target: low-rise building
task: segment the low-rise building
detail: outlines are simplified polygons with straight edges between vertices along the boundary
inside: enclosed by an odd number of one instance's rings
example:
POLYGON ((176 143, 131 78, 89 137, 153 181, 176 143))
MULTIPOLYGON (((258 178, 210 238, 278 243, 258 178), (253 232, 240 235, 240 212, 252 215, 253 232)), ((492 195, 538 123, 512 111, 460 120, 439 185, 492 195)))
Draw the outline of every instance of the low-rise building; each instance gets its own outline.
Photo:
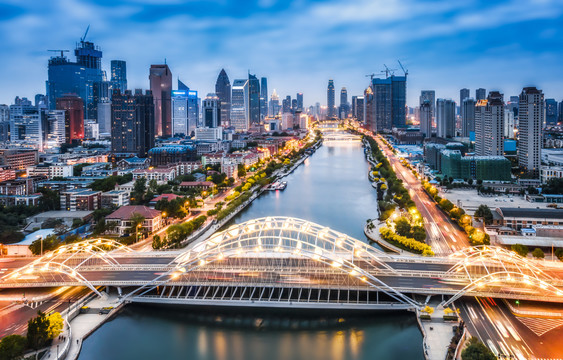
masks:
POLYGON ((205 169, 208 166, 212 166, 223 163, 222 162, 222 160, 225 154, 226 153, 220 152, 216 153, 207 153, 202 155, 201 160, 202 165, 205 169))
POLYGON ((209 181, 193 181, 189 182, 184 182, 180 183, 179 187, 184 190, 192 189, 201 190, 207 190, 212 189, 215 185, 213 182, 209 181))
POLYGON ((133 171, 133 179, 136 180, 140 178, 146 178, 148 182, 152 180, 155 180, 160 183, 165 183, 172 180, 176 177, 176 169, 172 167, 171 168, 165 167, 167 168, 158 168, 138 169, 133 171))
POLYGON ((39 159, 38 150, 8 149, 0 149, 0 165, 8 167, 15 170, 23 170, 27 169, 27 167, 35 165, 38 163, 39 159))
POLYGON ((176 176, 179 176, 189 174, 196 170, 201 169, 203 164, 199 161, 192 161, 190 162, 183 162, 175 164, 173 164, 168 167, 174 167, 176 170, 176 176))
POLYGON ((60 201, 61 209, 69 211, 90 211, 98 209, 101 207, 101 191, 94 191, 87 189, 73 189, 61 192, 60 197, 60 201))
POLYGON ((14 179, 16 178, 16 174, 14 169, 12 169, 7 166, 0 166, 0 182, 1 182, 14 179))
POLYGON ((132 226, 133 225, 132 218, 137 215, 144 218, 141 229, 150 233, 159 230, 163 225, 162 217, 160 211, 143 206, 128 205, 130 206, 122 206, 114 212, 106 217, 105 219, 107 223, 115 223, 116 225, 115 232, 120 235, 124 235, 129 233, 132 226))
POLYGON ((523 228, 529 228, 538 225, 553 225, 558 226, 563 225, 563 209, 541 209, 519 208, 506 208, 496 208, 495 211, 500 217, 500 226, 514 229, 514 230, 519 231, 523 228))
POLYGON ((50 179, 57 178, 67 178, 73 176, 73 165, 56 165, 58 164, 50 165, 37 165, 31 166, 27 168, 27 176, 44 176, 50 179))
POLYGON ((108 208, 126 206, 130 204, 130 193, 126 191, 122 190, 114 190, 106 192, 101 194, 101 208, 108 208))
POLYGON ((542 184, 546 184, 550 179, 555 178, 563 178, 563 166, 551 166, 553 167, 542 166, 540 172, 540 176, 541 182, 542 184))
POLYGON ((122 159, 117 162, 117 170, 136 169, 145 169, 149 167, 150 165, 150 159, 148 158, 140 158, 136 156, 134 157, 122 159))
POLYGON ((197 153, 195 147, 192 145, 167 145, 153 148, 149 150, 148 155, 150 162, 151 166, 161 166, 175 163, 193 161, 197 160, 197 153))

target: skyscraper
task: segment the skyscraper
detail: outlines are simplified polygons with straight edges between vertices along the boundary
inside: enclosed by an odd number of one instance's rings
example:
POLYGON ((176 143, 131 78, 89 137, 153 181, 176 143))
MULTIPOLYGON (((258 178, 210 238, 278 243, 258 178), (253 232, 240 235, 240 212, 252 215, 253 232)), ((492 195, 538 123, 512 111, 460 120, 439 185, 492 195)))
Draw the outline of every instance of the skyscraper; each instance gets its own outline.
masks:
POLYGON ((533 173, 537 176, 540 170, 541 160, 542 134, 542 126, 544 122, 545 113, 544 96, 542 92, 535 87, 524 87, 519 97, 518 125, 519 129, 518 156, 519 166, 533 173))
POLYGON ((359 95, 356 99, 356 110, 354 115, 357 120, 365 124, 365 120, 364 109, 365 111, 364 97, 359 95))
POLYGON ((420 105, 420 130, 422 134, 425 138, 430 138, 432 135, 432 105, 429 100, 425 99, 420 105))
POLYGON ((304 109, 303 97, 303 93, 297 93, 296 96, 297 106, 297 110, 302 112, 304 109))
POLYGON ((94 97, 94 92, 95 86, 104 81, 104 73, 101 68, 102 51, 91 42, 82 40, 77 45, 75 50, 76 62, 72 62, 65 57, 62 51, 60 56, 54 56, 49 59, 48 66, 48 80, 46 84, 49 109, 54 110, 56 105, 56 99, 70 93, 76 94, 83 99, 84 107, 84 116, 88 119, 97 119, 97 102, 94 97))
POLYGON ((267 80, 266 76, 261 78, 260 91, 260 117, 262 121, 268 114, 268 95, 267 80))
POLYGON ((274 89, 270 99, 269 108, 269 115, 273 117, 279 114, 280 109, 279 98, 279 97, 275 89, 274 89))
POLYGON ((546 124, 544 125, 549 126, 553 126, 557 124, 558 110, 558 104, 556 100, 551 98, 545 100, 546 117, 545 118, 546 124))
POLYGON ((81 142, 84 138, 84 111, 83 100, 75 94, 69 94, 56 99, 56 110, 65 110, 65 142, 69 144, 76 142, 81 142))
POLYGON ((220 101, 221 119, 220 124, 226 127, 230 126, 231 99, 231 85, 228 77, 225 70, 222 69, 217 79, 215 87, 215 92, 218 97, 220 101))
POLYGON ((377 132, 377 123, 375 119, 375 105, 373 91, 372 84, 369 85, 364 92, 364 121, 369 130, 373 132, 377 132))
POLYGON ((291 112, 291 105, 292 103, 291 96, 287 95, 285 99, 282 100, 282 113, 287 113, 291 112))
POLYGON ((66 110, 47 110, 42 113, 45 118, 43 122, 45 126, 44 130, 46 143, 45 148, 55 148, 66 142, 67 135, 66 132, 66 110))
POLYGON ((348 107, 348 98, 346 86, 341 89, 340 96, 340 100, 339 117, 343 119, 347 118, 349 110, 348 107))
POLYGON ((335 92, 334 81, 330 78, 328 82, 327 93, 327 116, 329 119, 334 117, 336 116, 335 97, 335 92))
POLYGON ((391 105, 392 117, 392 127, 397 128, 406 128, 406 76, 397 76, 393 75, 388 78, 391 79, 391 85, 392 89, 391 93, 392 107, 391 105))
POLYGON ((154 100, 151 91, 147 91, 144 95, 140 89, 135 90, 134 96, 131 91, 127 90, 122 94, 119 89, 115 89, 112 94, 112 103, 111 107, 112 115, 112 126, 111 147, 114 157, 121 158, 136 156, 143 157, 147 157, 149 150, 154 147, 155 133, 155 111, 154 100))
POLYGON ((471 138, 471 133, 475 133, 475 108, 476 104, 475 99, 469 97, 464 99, 461 105, 462 120, 462 136, 471 138))
POLYGON ((203 113, 203 123, 204 127, 211 128, 216 128, 220 126, 220 101, 218 96, 213 93, 209 93, 203 101, 203 107, 202 105, 203 113))
POLYGON ((167 64, 163 64, 161 65, 151 65, 149 75, 150 85, 150 89, 152 93, 155 109, 155 136, 169 137, 172 135, 171 95, 172 87, 172 74, 167 64))
POLYGON ((486 99, 486 89, 482 88, 478 88, 477 90, 476 88, 476 101, 482 100, 486 99))
POLYGON ((112 90, 116 89, 120 89, 121 93, 128 89, 127 88, 126 62, 122 60, 111 60, 111 84, 112 90))
POLYGON ((563 123, 563 101, 561 101, 560 103, 559 101, 558 116, 558 121, 559 123, 563 123))
POLYGON ((465 99, 470 97, 470 90, 466 88, 464 88, 460 90, 460 99, 459 103, 460 109, 460 114, 463 124, 464 114, 464 110, 463 106, 464 102, 465 99))
POLYGON ((26 98, 22 98, 16 97, 14 104, 10 105, 9 111, 10 121, 10 141, 15 144, 26 146, 30 146, 41 151, 44 149, 44 126, 41 111, 37 108, 26 98))
POLYGON ((231 126, 234 127, 236 132, 247 132, 250 126, 249 103, 249 81, 246 79, 235 79, 232 86, 231 111, 231 126))
POLYGON ((438 98, 436 102, 436 112, 437 134, 438 137, 447 138, 451 138, 455 136, 455 123, 456 119, 455 114, 456 105, 454 101, 450 99, 442 99, 438 98))
POLYGON ((190 136, 190 132, 188 130, 188 90, 172 90, 172 122, 173 136, 181 135, 185 135, 190 136))
POLYGON ((486 113, 484 127, 484 153, 481 155, 488 156, 500 156, 504 155, 504 106, 503 95, 497 91, 490 91, 487 100, 486 113))
POLYGON ((248 91, 249 101, 248 99, 249 107, 249 116, 250 126, 257 125, 260 123, 260 83, 258 79, 255 75, 248 74, 248 91))

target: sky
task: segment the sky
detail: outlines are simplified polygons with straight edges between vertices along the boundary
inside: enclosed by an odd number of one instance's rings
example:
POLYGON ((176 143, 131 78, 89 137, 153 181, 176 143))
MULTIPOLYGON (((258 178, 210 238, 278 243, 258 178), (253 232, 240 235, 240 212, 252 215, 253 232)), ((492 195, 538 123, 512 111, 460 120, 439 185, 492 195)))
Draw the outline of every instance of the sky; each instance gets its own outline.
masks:
POLYGON ((503 92, 506 98, 519 93, 524 86, 538 86, 548 97, 563 100, 563 0, 448 0, 444 1, 396 0, 239 0, 235 1, 223 0, 0 0, 0 103, 10 104, 16 96, 33 98, 36 93, 45 93, 49 49, 73 49, 89 24, 88 38, 103 50, 103 68, 109 73, 111 59, 127 60, 129 88, 149 88, 148 74, 150 65, 167 62, 175 79, 179 78, 203 97, 213 90, 218 73, 224 67, 230 79, 245 78, 248 72, 267 77, 270 95, 274 87, 281 97, 303 91, 305 104, 326 103, 327 79, 334 78, 338 105, 340 87, 347 87, 350 101, 352 95, 361 95, 369 82, 368 73, 383 77, 384 64, 402 74, 397 59, 408 69, 407 93, 408 105, 416 106, 421 89, 435 89, 437 97, 459 99, 459 89, 466 87, 473 90, 479 87, 503 92))

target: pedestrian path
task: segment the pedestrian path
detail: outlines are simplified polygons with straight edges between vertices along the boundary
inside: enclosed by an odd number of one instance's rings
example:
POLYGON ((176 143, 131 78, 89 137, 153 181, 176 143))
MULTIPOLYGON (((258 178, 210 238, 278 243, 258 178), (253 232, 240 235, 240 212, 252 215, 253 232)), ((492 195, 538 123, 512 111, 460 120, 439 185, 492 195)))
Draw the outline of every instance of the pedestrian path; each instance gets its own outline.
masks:
POLYGON ((451 341, 454 334, 453 327, 458 326, 458 322, 443 321, 444 309, 439 306, 437 302, 435 303, 429 303, 429 306, 433 307, 434 311, 431 315, 431 320, 421 321, 418 317, 421 313, 417 311, 417 319, 419 319, 419 324, 422 330, 424 338, 424 348, 425 358, 429 360, 441 360, 445 359, 451 341))

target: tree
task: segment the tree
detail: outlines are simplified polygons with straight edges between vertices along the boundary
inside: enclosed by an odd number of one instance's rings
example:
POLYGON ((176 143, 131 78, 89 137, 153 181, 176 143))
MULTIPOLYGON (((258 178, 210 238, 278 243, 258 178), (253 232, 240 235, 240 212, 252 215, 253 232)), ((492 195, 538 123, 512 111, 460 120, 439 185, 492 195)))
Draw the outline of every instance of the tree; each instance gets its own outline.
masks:
POLYGON ((496 360, 496 356, 481 342, 476 337, 472 337, 469 341, 469 345, 463 350, 461 356, 462 360, 496 360))
POLYGON ((38 316, 29 320, 28 323, 27 338, 29 346, 34 349, 37 350, 45 346, 49 339, 49 330, 50 324, 49 320, 46 315, 42 312, 38 310, 38 316))
POLYGON ((48 316, 49 325, 48 332, 48 338, 53 339, 61 334, 63 330, 64 326, 64 321, 60 313, 59 312, 55 312, 48 316))
POLYGON ((244 164, 238 164, 237 169, 237 174, 239 178, 246 176, 246 170, 244 164))
POLYGON ((539 259, 541 258, 542 260, 545 256, 543 250, 539 248, 535 248, 532 252, 532 256, 535 258, 539 259))
POLYGON ((395 222, 396 233, 402 236, 404 236, 409 237, 411 231, 411 227, 410 223, 407 218, 403 217, 399 217, 395 222))
MULTIPOLYGON (((142 229, 142 225, 145 219, 145 217, 137 213, 133 213, 130 218, 131 226, 129 229, 129 234, 137 234, 137 229, 141 230, 142 229)), ((135 239, 136 242, 139 239, 135 239)))
POLYGON ((415 240, 420 241, 424 241, 426 238, 426 233, 425 229, 421 226, 416 226, 412 227, 412 236, 415 240))
POLYGON ((490 209, 487 205, 481 204, 477 209, 474 214, 475 217, 479 217, 484 219, 484 223, 488 225, 492 223, 493 219, 493 215, 490 209))
POLYGON ((13 360, 20 359, 24 352, 27 346, 27 339, 20 335, 8 335, 0 340, 0 360, 13 360))
POLYGON ((40 255, 42 249, 43 254, 49 251, 56 249, 61 243, 60 238, 55 235, 47 235, 43 240, 39 239, 34 241, 29 246, 30 251, 35 255, 40 255))
POLYGON ((511 250, 515 252, 519 255, 523 257, 526 257, 529 251, 528 247, 524 245, 520 244, 515 244, 511 246, 511 250))
POLYGON ((563 261, 563 248, 558 248, 560 249, 555 250, 555 255, 559 260, 563 261))
POLYGON ((473 183, 473 179, 471 178, 470 178, 467 180, 467 184, 470 185, 474 184, 473 183))
POLYGON ((144 199, 146 190, 146 178, 140 178, 136 180, 134 184, 133 191, 131 194, 131 202, 134 204, 143 204, 144 199))
POLYGON ((551 178, 547 183, 542 192, 548 194, 563 194, 563 178, 551 178))
POLYGON ((449 212, 454 207, 453 203, 452 203, 447 199, 441 199, 439 203, 439 206, 444 210, 447 212, 449 212))

